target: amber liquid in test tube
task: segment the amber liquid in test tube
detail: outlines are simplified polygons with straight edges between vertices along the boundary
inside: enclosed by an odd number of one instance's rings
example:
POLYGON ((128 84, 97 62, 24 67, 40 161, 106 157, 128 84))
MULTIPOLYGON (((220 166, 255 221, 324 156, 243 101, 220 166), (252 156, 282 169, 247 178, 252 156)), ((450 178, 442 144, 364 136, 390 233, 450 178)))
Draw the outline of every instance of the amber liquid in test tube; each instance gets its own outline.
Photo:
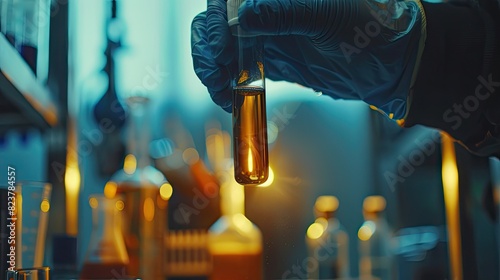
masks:
POLYGON ((237 37, 237 68, 232 71, 237 75, 232 79, 233 93, 233 151, 235 180, 242 185, 256 185, 264 183, 268 177, 269 164, 268 155, 267 130, 264 65, 263 44, 262 37, 250 34, 239 27, 237 19, 237 8, 245 1, 239 0, 227 0, 229 25, 233 36, 237 37))
POLYGON ((257 87, 234 87, 233 92, 234 98, 233 117, 234 157, 235 178, 237 182, 243 185, 261 184, 267 180, 268 174, 268 158, 267 135, 267 129, 265 95, 265 89, 257 87))

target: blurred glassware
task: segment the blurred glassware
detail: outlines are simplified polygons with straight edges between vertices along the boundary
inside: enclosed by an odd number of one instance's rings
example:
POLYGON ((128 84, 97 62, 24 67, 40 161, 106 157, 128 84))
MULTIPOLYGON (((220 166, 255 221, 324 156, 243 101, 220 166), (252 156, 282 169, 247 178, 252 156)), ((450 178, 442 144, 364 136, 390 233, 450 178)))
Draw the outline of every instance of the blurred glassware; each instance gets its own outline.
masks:
POLYGON ((316 200, 314 207, 316 219, 314 223, 309 226, 306 235, 306 242, 308 249, 309 257, 313 260, 315 264, 312 269, 308 269, 308 279, 349 279, 349 240, 347 232, 337 218, 336 215, 339 205, 338 199, 334 196, 319 196, 316 200))
POLYGON ((6 275, 6 279, 11 280, 47 280, 51 279, 50 276, 50 271, 49 267, 39 267, 37 268, 32 268, 20 269, 9 271, 7 271, 6 275))
POLYGON ((106 196, 111 197, 118 195, 123 195, 124 201, 124 221, 122 225, 122 230, 130 261, 128 267, 129 274, 137 275, 145 280, 155 280, 163 278, 163 268, 165 256, 164 243, 164 237, 167 230, 167 211, 168 201, 172 193, 172 187, 161 172, 153 166, 149 153, 150 135, 149 98, 142 96, 132 96, 126 99, 130 111, 127 139, 127 155, 125 159, 123 169, 117 171, 106 185, 104 192, 106 196))
MULTIPOLYGON (((220 192, 222 216, 210 227, 208 234, 208 246, 212 261, 213 266, 212 271, 209 277, 210 280, 224 280, 239 279, 258 280, 263 279, 262 235, 259 229, 244 215, 244 187, 237 183, 232 172, 228 172, 223 176, 219 176, 219 180, 221 184, 220 192)), ((233 170, 231 164, 226 170, 233 170)))
POLYGON ((117 131, 125 125, 126 117, 125 109, 118 97, 116 87, 116 67, 115 54, 122 47, 121 38, 123 35, 123 23, 117 18, 117 1, 113 0, 111 3, 111 17, 107 20, 106 33, 107 42, 105 51, 106 63, 103 70, 108 79, 107 88, 95 106, 93 112, 96 123, 102 125, 104 121, 108 127, 111 124, 117 131))
POLYGON ((417 227, 411 227, 403 228, 397 231, 394 238, 394 244, 395 246, 394 255, 400 255, 407 261, 419 262, 425 260, 429 251, 433 250, 438 244, 440 241, 446 237, 441 235, 437 226, 419 226, 417 227))
POLYGON ((40 267, 44 264, 45 245, 50 206, 50 198, 52 189, 52 185, 44 182, 25 181, 17 183, 15 192, 16 194, 15 202, 16 228, 16 268, 40 267))
MULTIPOLYGON (((0 266, 1 280, 5 275, 5 271, 19 269, 34 267, 41 267, 44 261, 45 245, 48 221, 48 214, 50 207, 50 197, 52 188, 49 183, 23 181, 16 184, 12 181, 8 181, 12 184, 0 187, 0 227, 1 225, 0 258, 1 262, 0 266)), ((15 171, 9 171, 9 176, 15 176, 15 171)))
POLYGON ((117 0, 105 1, 110 9, 109 15, 106 19, 106 47, 104 51, 105 64, 103 69, 99 69, 99 71, 83 81, 81 95, 87 98, 96 98, 90 113, 94 122, 98 129, 99 139, 96 149, 97 163, 100 175, 107 178, 121 167, 125 151, 121 132, 127 121, 127 114, 124 102, 117 92, 117 66, 116 54, 123 49, 121 41, 123 36, 122 29, 123 24, 117 15, 117 0))
POLYGON ((80 279, 110 279, 124 276, 128 276, 127 268, 129 260, 121 230, 121 222, 122 224, 121 212, 124 206, 123 200, 120 197, 108 198, 102 195, 91 195, 89 201, 92 211, 92 233, 80 274, 80 279))
POLYGON ((358 231, 359 247, 360 261, 359 265, 360 275, 360 279, 373 279, 388 280, 395 279, 396 271, 395 261, 393 251, 393 245, 392 232, 383 214, 386 206, 386 201, 384 197, 380 196, 369 196, 364 199, 363 206, 363 213, 365 221, 358 231))

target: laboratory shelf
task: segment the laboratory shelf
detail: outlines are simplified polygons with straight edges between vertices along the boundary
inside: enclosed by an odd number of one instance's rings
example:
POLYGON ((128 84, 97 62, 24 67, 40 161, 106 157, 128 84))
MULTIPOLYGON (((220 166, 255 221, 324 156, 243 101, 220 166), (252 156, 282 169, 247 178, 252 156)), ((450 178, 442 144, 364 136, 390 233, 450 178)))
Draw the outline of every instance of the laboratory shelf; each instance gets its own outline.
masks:
POLYGON ((0 132, 13 128, 24 127, 35 127, 41 129, 46 129, 54 126, 58 122, 57 106, 50 91, 38 81, 36 77, 28 65, 17 51, 7 40, 3 34, 0 34, 0 132))

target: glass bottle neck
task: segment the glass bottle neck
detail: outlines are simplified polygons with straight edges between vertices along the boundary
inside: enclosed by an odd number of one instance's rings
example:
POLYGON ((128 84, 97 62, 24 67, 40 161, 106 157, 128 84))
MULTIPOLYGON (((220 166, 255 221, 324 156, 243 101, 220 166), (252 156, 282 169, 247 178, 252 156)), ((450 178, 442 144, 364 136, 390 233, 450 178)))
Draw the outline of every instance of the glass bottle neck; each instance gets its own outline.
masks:
POLYGON ((111 96, 116 96, 115 73, 115 63, 113 53, 114 50, 110 47, 108 47, 112 49, 108 50, 107 58, 106 73, 107 71, 109 81, 108 82, 108 89, 107 93, 111 96))
POLYGON ((220 188, 221 206, 221 212, 223 216, 230 216, 240 214, 245 214, 244 207, 245 202, 244 201, 244 187, 236 183, 230 183, 225 184, 220 188))

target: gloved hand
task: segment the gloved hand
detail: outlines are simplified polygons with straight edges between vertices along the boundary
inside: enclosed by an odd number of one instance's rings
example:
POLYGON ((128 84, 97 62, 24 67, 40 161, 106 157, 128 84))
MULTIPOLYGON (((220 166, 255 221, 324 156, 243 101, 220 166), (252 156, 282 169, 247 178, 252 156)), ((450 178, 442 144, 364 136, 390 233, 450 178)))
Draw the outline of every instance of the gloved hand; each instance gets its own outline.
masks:
MULTIPOLYGON (((275 80, 282 80, 300 84, 339 99, 361 99, 382 109, 390 110, 401 107, 405 103, 412 78, 421 31, 421 11, 415 2, 402 2, 394 0, 246 0, 239 9, 239 22, 242 29, 255 33, 265 35, 265 69, 266 77, 275 80)), ((229 112, 231 111, 230 65, 235 63, 235 44, 227 23, 226 0, 208 0, 207 11, 196 16, 192 23, 192 54, 195 73, 208 89, 213 101, 229 112)))

